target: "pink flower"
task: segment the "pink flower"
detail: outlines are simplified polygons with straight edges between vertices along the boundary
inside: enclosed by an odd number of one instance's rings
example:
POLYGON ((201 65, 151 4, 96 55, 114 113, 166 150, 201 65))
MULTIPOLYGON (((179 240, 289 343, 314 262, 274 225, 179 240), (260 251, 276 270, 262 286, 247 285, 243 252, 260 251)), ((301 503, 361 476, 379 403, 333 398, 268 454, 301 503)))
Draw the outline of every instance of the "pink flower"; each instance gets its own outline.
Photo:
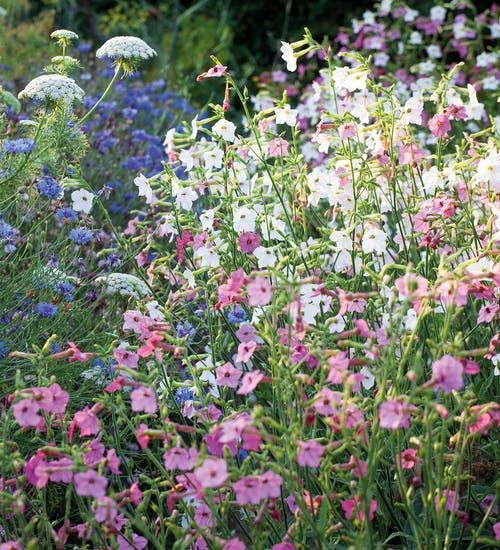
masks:
POLYGON ((212 528, 215 524, 212 513, 209 507, 204 503, 202 503, 196 507, 194 518, 196 523, 199 527, 207 527, 212 528))
MULTIPOLYGON (((346 519, 351 519, 354 514, 354 519, 364 521, 366 517, 360 498, 357 494, 353 499, 348 499, 341 502, 342 508, 345 514, 346 519)), ((369 519, 371 522, 374 518, 377 508, 377 503, 375 500, 371 500, 369 508, 369 519)))
POLYGON ((75 488, 78 495, 83 496, 88 496, 96 498, 101 498, 105 496, 108 482, 106 478, 97 474, 94 470, 86 470, 88 471, 76 473, 74 477, 75 488))
POLYGON ((444 391, 446 393, 450 393, 455 390, 461 390, 464 386, 463 378, 464 368, 461 362, 449 355, 445 355, 440 360, 433 362, 432 369, 433 374, 432 378, 432 382, 435 389, 444 391))
POLYGON ((247 292, 249 300, 249 305, 254 306, 263 306, 267 305, 271 302, 272 296, 272 292, 271 287, 266 279, 261 277, 257 277, 247 285, 247 292))
POLYGON ((96 414, 87 406, 81 411, 76 412, 74 416, 69 430, 70 436, 70 441, 71 441, 73 432, 76 426, 79 430, 80 437, 84 437, 97 434, 99 432, 100 424, 96 414))
POLYGON ((255 390, 256 386, 265 378, 262 372, 258 370, 254 370, 246 373, 243 377, 241 384, 239 388, 236 393, 239 395, 247 395, 255 390))
POLYGON ((417 458, 417 450, 412 448, 402 451, 396 458, 397 462, 401 465, 401 468, 406 470, 413 468, 416 462, 417 458))
POLYGON ((211 457, 205 459, 202 465, 194 470, 194 474, 202 488, 218 488, 222 486, 229 477, 226 460, 218 458, 209 458, 211 457))
POLYGON ((118 363, 118 364, 135 370, 138 366, 139 357, 137 353, 128 350, 123 348, 117 348, 114 352, 114 357, 118 363))
POLYGON ((280 489, 283 481, 282 477, 270 470, 269 470, 260 475, 260 492, 263 498, 276 498, 280 497, 281 493, 280 489))
POLYGON ((316 394, 313 407, 320 414, 325 416, 329 416, 333 415, 337 411, 337 407, 341 404, 342 400, 342 394, 339 392, 334 392, 328 388, 324 388, 316 394))
POLYGON ((113 527, 114 521, 118 515, 117 504, 111 497, 103 497, 98 499, 96 503, 95 516, 96 521, 100 523, 105 523, 111 527, 113 527))
POLYGON ((477 320, 477 324, 484 323, 489 323, 495 318, 499 311, 500 307, 498 304, 487 304, 482 306, 479 312, 477 320))
POLYGON ((243 232, 239 235, 238 242, 241 252, 248 254, 254 252, 256 248, 260 247, 260 237, 258 233, 252 232, 243 232))
POLYGON ((154 414, 157 410, 157 401, 155 392, 152 388, 145 386, 141 386, 131 392, 130 396, 131 400, 131 407, 132 411, 137 412, 144 412, 154 414))
POLYGON ((235 492, 236 497, 235 499, 237 503, 241 505, 252 504, 258 504, 262 498, 259 493, 260 479, 258 476, 246 476, 233 484, 233 489, 235 492))
POLYGON ((296 546, 292 543, 288 542, 283 542, 275 544, 272 546, 272 550, 296 550, 296 546))
POLYGON ((84 453, 84 461, 87 466, 91 466, 99 461, 104 457, 105 447, 99 439, 93 439, 88 445, 89 450, 84 453))
POLYGON ((52 395, 52 402, 48 411, 46 412, 51 412, 55 414, 64 414, 66 408, 69 401, 69 394, 64 390, 56 383, 49 385, 48 389, 52 395))
POLYGON ((233 538, 229 540, 227 540, 224 544, 223 543, 222 550, 246 550, 246 547, 244 543, 238 538, 233 538))
POLYGON ((299 452, 297 456, 297 462, 300 466, 304 467, 308 466, 314 468, 320 467, 321 458, 325 451, 325 447, 313 439, 308 441, 299 441, 298 443, 300 448, 299 452))
POLYGON ((444 114, 436 114, 429 120, 428 124, 432 134, 436 137, 446 137, 451 129, 451 125, 447 114, 443 113, 444 114))
POLYGON ((135 533, 132 534, 132 544, 130 544, 128 540, 121 534, 117 534, 118 550, 141 550, 145 549, 148 545, 148 541, 146 538, 139 535, 135 533))
POLYGON ((380 407, 379 413, 380 425, 381 427, 389 429, 408 428, 410 424, 410 412, 412 409, 407 402, 399 398, 397 399, 390 399, 384 402, 380 407))
POLYGON ((454 490, 448 489, 444 489, 441 495, 436 495, 435 500, 435 506, 438 511, 442 505, 446 511, 453 511, 457 512, 459 508, 459 498, 454 490))
POLYGON ((251 325, 241 325, 239 329, 236 331, 236 335, 241 342, 245 342, 256 341, 256 329, 251 325))
POLYGON ((0 550, 23 550, 21 543, 13 540, 10 540, 3 543, 0 543, 0 550))
POLYGON ((239 344, 238 349, 238 353, 236 359, 236 363, 246 363, 252 356, 254 352, 257 347, 257 343, 253 341, 243 342, 239 344))
POLYGON ((495 540, 499 541, 500 539, 500 522, 496 522, 493 526, 492 528, 495 539, 495 540))
POLYGON ((356 137, 356 127, 354 123, 350 122, 350 123, 341 124, 338 129, 341 139, 344 140, 348 138, 352 138, 356 137))
POLYGON ((197 81, 201 81, 207 78, 217 78, 221 77, 226 73, 227 67, 220 64, 218 64, 213 67, 209 69, 209 70, 198 75, 196 78, 197 81))
POLYGON ((32 399, 22 399, 14 404, 12 408, 15 420, 22 428, 29 427, 38 427, 43 420, 43 419, 38 413, 40 407, 37 402, 32 399))
POLYGON ((193 467, 198 457, 197 449, 191 448, 187 450, 179 446, 176 446, 169 449, 164 453, 163 457, 165 468, 168 470, 173 470, 177 469, 182 471, 189 470, 193 467))
POLYGON ((237 387, 242 374, 240 370, 234 367, 231 363, 227 362, 222 366, 216 367, 216 384, 222 386, 226 386, 233 389, 237 387))
POLYGON ((269 155, 272 157, 284 157, 288 155, 288 145, 289 147, 288 141, 280 137, 272 139, 269 145, 269 155))

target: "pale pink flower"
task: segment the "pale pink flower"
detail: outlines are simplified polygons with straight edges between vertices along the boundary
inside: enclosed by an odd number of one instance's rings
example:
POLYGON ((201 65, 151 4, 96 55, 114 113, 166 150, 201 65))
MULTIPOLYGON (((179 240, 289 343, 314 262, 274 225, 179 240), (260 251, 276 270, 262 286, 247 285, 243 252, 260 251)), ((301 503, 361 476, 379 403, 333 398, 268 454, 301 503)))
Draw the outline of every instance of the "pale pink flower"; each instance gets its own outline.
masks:
POLYGON ((314 440, 310 440, 308 441, 299 441, 298 443, 300 448, 299 452, 297 456, 297 462, 300 466, 305 467, 318 468, 321 462, 321 458, 325 451, 325 447, 318 442, 314 440))
POLYGON ((434 362, 432 366, 432 373, 433 371, 432 381, 433 387, 438 390, 442 390, 446 393, 450 393, 455 390, 461 390, 464 386, 463 376, 464 370, 464 366, 460 361, 449 355, 445 355, 439 360, 434 362))
POLYGON ((123 348, 117 348, 114 352, 114 357, 118 363, 118 364, 135 370, 138 366, 139 357, 137 353, 123 348))
POLYGON ((225 483, 229 476, 229 474, 226 461, 221 458, 215 458, 207 457, 202 465, 194 470, 194 474, 201 487, 205 489, 208 488, 219 488, 225 483))
POLYGON ((183 471, 192 469, 198 457, 198 452, 194 447, 187 450, 179 446, 176 446, 169 449, 164 453, 163 457, 165 468, 168 470, 173 470, 177 469, 183 471))
POLYGON ((389 429, 408 428, 410 424, 410 412, 412 409, 404 399, 397 398, 399 399, 389 399, 381 404, 379 412, 380 426, 389 429))
POLYGON ((212 513, 209 507, 205 503, 201 503, 196 507, 195 512, 194 518, 198 526, 203 528, 205 527, 212 528, 215 524, 212 513))
POLYGON ((155 391, 151 388, 146 386, 142 386, 132 391, 130 395, 131 401, 131 409, 135 412, 144 412, 154 414, 157 410, 157 401, 155 391))
POLYGON ((237 363, 246 363, 252 356, 257 347, 257 343, 253 341, 249 341, 247 342, 243 342, 239 344, 238 349, 236 360, 237 363))
POLYGON ((89 470, 75 474, 74 479, 75 487, 76 491, 79 496, 89 496, 95 498, 100 498, 105 496, 108 482, 106 478, 97 474, 94 470, 89 469, 89 470))
POLYGON ((37 402, 32 399, 22 399, 15 403, 12 408, 14 417, 16 421, 22 428, 29 427, 38 427, 43 420, 43 419, 38 413, 40 408, 37 402))
POLYGON ((239 388, 236 393, 239 395, 246 395, 254 391, 258 384, 265 378, 263 373, 258 370, 254 370, 246 373, 243 377, 241 384, 239 388))
POLYGON ((222 386, 226 386, 233 389, 237 387, 242 374, 240 370, 234 367, 231 363, 228 362, 223 365, 216 368, 216 384, 222 386))
POLYGON ((263 306, 267 305, 271 302, 272 296, 272 292, 271 287, 266 279, 261 277, 257 277, 247 284, 247 292, 249 301, 249 305, 254 306, 263 306))
POLYGON ((245 342, 256 341, 257 337, 256 328, 251 325, 241 325, 239 329, 236 331, 236 335, 241 342, 245 342))

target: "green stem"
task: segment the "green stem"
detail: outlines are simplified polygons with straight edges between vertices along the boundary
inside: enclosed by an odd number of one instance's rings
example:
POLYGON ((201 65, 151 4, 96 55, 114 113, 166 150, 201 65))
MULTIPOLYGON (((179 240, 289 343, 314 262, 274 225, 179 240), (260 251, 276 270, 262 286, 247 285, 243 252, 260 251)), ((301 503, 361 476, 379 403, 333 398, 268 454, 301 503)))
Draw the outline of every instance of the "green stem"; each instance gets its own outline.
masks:
POLYGON ((120 62, 116 66, 115 71, 113 77, 106 88, 101 96, 94 105, 78 122, 79 125, 83 124, 94 112, 96 109, 105 98, 108 94, 116 81, 119 75, 121 67, 120 62))

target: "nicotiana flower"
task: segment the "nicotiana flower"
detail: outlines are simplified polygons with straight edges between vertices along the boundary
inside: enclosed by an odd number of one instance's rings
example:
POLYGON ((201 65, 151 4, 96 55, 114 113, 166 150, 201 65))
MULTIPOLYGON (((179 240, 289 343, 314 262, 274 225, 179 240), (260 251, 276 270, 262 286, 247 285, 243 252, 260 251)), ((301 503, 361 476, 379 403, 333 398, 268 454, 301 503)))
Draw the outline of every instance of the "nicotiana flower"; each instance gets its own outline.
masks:
POLYGON ((73 202, 72 207, 77 212, 83 212, 87 214, 91 211, 94 195, 94 194, 84 189, 80 189, 75 191, 71 194, 71 198, 73 202))
POLYGON ((47 102, 62 103, 69 107, 76 101, 81 101, 86 93, 76 84, 74 80, 66 76, 57 74, 49 74, 40 76, 32 80, 28 84, 18 95, 19 99, 33 100, 39 102, 47 102))
POLYGON ((147 296, 151 294, 149 287, 140 279, 134 275, 122 273, 112 273, 105 276, 99 277, 95 281, 103 284, 107 294, 119 294, 124 296, 128 296, 136 298, 147 296))
POLYGON ((107 58, 117 62, 122 60, 129 61, 144 59, 148 59, 157 55, 156 51, 149 46, 146 42, 139 38, 131 36, 116 36, 105 42, 96 52, 96 57, 101 58, 107 58))

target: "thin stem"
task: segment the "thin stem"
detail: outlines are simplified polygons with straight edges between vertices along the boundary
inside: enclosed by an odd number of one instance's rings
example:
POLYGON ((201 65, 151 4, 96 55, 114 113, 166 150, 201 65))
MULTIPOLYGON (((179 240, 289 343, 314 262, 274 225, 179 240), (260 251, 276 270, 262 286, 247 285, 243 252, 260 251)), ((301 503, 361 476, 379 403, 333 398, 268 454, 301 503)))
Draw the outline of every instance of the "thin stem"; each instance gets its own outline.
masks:
POLYGON ((94 112, 100 104, 105 98, 108 94, 116 81, 119 75, 121 67, 120 62, 116 66, 115 71, 113 77, 106 88, 101 96, 93 106, 78 122, 79 125, 83 124, 94 112))

